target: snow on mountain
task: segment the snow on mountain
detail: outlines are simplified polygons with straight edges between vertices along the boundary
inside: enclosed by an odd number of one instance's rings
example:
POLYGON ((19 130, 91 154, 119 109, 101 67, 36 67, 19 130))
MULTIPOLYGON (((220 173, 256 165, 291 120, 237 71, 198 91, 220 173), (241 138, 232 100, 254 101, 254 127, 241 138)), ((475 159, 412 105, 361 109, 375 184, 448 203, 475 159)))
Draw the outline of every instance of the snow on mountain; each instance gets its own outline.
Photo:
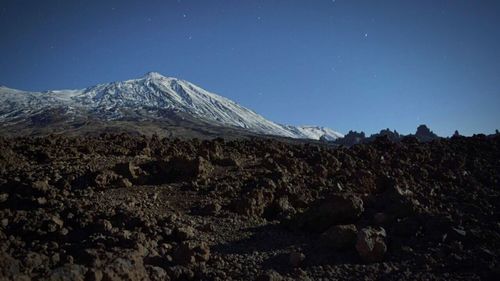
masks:
POLYGON ((71 97, 82 92, 80 91, 72 91, 72 90, 52 92, 30 92, 22 91, 1 86, 0 89, 0 121, 6 123, 28 118, 47 109, 64 107, 71 108, 71 97))
POLYGON ((298 135, 303 135, 310 139, 319 139, 321 138, 325 140, 330 141, 334 140, 338 138, 342 138, 343 134, 340 133, 333 130, 329 128, 318 126, 288 126, 289 129, 293 131, 298 135))
POLYGON ((80 90, 66 90, 39 92, 26 92, 0 86, 0 121, 4 123, 24 119, 49 109, 63 108, 66 113, 74 116, 88 114, 106 120, 118 120, 125 117, 132 112, 144 111, 154 113, 155 110, 168 110, 185 113, 198 119, 222 126, 232 126, 246 129, 256 133, 283 136, 295 138, 319 139, 323 136, 328 140, 332 140, 342 136, 342 135, 328 128, 309 126, 297 127, 277 124, 246 108, 226 98, 207 91, 189 82, 175 78, 167 77, 155 72, 150 72, 141 78, 99 85, 80 90))

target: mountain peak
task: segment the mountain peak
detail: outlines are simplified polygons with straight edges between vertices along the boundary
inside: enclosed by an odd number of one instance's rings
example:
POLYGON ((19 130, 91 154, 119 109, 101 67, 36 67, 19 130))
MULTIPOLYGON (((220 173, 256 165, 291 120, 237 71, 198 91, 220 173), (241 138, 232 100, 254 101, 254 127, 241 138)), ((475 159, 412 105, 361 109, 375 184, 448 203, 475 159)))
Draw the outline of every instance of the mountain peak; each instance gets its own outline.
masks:
POLYGON ((166 77, 161 74, 157 72, 152 71, 147 73, 144 76, 144 78, 149 79, 159 79, 164 78, 166 77))
POLYGON ((91 118, 107 121, 135 119, 140 120, 162 120, 166 122, 176 114, 192 118, 193 122, 198 121, 202 124, 208 123, 217 126, 242 128, 257 134, 274 135, 296 138, 323 139, 335 139, 342 135, 326 128, 300 127, 281 125, 266 119, 262 116, 228 99, 205 90, 187 81, 165 76, 157 72, 148 72, 141 78, 99 85, 80 90, 71 90, 36 92, 30 93, 0 88, 0 123, 15 122, 20 119, 29 120, 36 112, 49 111, 55 108, 62 108, 71 113, 64 117, 70 120, 74 120, 76 114, 79 118, 91 118))

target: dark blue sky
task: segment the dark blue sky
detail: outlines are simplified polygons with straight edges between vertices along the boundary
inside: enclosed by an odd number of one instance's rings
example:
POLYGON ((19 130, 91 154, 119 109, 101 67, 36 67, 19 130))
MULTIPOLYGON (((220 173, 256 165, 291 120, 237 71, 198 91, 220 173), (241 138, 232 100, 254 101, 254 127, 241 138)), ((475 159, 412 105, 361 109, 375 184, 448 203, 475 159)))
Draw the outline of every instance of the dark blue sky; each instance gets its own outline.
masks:
POLYGON ((414 132, 418 125, 424 123, 440 135, 451 135, 456 128, 463 134, 490 133, 500 126, 500 1, 472 1, 448 0, 408 1, 404 0, 384 1, 327 0, 305 1, 284 0, 280 1, 206 1, 125 1, 13 0, 0 2, 0 85, 27 90, 39 90, 86 87, 96 84, 139 77, 149 71, 157 71, 167 76, 179 77, 234 100, 276 122, 299 125, 310 124, 327 126, 344 133, 351 129, 372 133, 386 127, 405 133, 414 132))

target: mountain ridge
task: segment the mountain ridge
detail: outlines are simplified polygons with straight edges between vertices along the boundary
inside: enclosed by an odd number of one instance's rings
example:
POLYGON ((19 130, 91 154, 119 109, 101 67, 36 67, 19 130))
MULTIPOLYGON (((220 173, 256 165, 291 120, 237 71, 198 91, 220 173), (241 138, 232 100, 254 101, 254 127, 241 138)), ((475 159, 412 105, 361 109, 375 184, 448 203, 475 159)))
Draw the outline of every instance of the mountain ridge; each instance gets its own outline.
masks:
POLYGON ((7 125, 25 120, 42 113, 57 108, 63 117, 71 120, 93 118, 108 121, 135 118, 161 120, 166 110, 172 114, 184 112, 196 119, 210 122, 216 126, 226 126, 244 129, 257 134, 272 135, 294 138, 317 139, 324 137, 333 140, 343 135, 328 128, 316 126, 300 126, 282 125, 271 121, 251 110, 227 98, 208 91, 188 81, 177 78, 164 76, 157 72, 149 72, 139 78, 100 84, 82 89, 72 90, 52 90, 41 92, 35 92, 23 91, 6 87, 0 87, 0 122, 7 125))

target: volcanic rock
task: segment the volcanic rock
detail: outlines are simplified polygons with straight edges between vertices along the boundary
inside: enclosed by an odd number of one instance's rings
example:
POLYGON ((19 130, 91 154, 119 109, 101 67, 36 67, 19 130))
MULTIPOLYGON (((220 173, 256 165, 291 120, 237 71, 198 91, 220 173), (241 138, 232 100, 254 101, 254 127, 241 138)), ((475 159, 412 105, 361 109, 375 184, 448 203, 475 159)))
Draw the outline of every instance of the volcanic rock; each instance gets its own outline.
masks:
POLYGON ((363 202, 360 198, 353 194, 335 194, 325 199, 319 201, 302 214, 298 216, 295 222, 298 227, 305 230, 315 232, 323 232, 332 226, 338 224, 355 222, 360 216, 364 210, 363 206, 363 202))
POLYGON ((304 261, 306 257, 303 253, 299 252, 293 252, 291 253, 290 253, 288 258, 289 262, 289 263, 292 267, 296 267, 300 266, 303 261, 304 261))
POLYGON ((333 144, 258 138, 230 140, 203 140, 117 135, 109 134, 71 138, 63 135, 36 138, 0 138, 0 280, 48 280, 62 277, 90 280, 253 280, 257 277, 281 280, 347 280, 351 279, 420 280, 497 280, 500 242, 498 218, 500 197, 499 182, 500 136, 457 137, 424 143, 409 139, 394 143, 383 140, 347 148, 336 148, 333 144), (37 160, 36 151, 50 154, 50 163, 37 160), (238 167, 217 161, 225 158, 240 159, 238 167), (145 147, 150 149, 148 158, 141 154, 145 147), (119 188, 128 185, 127 181, 134 184, 134 188, 119 188))
POLYGON ((273 270, 270 270, 260 275, 256 280, 259 281, 282 281, 283 279, 283 277, 277 272, 273 270))
POLYGON ((210 256, 210 249, 205 243, 201 242, 202 243, 191 241, 185 241, 176 248, 173 253, 173 259, 177 264, 184 265, 197 262, 205 262, 209 260, 210 256))
POLYGON ((345 249, 353 247, 356 241, 357 237, 357 230, 356 226, 351 224, 352 225, 336 225, 331 227, 323 233, 321 235, 320 242, 322 246, 327 247, 331 247, 337 249, 345 249))
POLYGON ((64 281, 69 280, 80 281, 84 281, 85 279, 85 275, 87 271, 87 268, 81 265, 69 264, 62 267, 53 270, 47 280, 54 281, 64 281))
POLYGON ((116 165, 115 168, 116 173, 130 180, 130 181, 137 182, 141 180, 139 179, 142 179, 141 183, 144 183, 146 174, 145 173, 140 167, 136 165, 131 161, 123 163, 121 163, 116 165))
POLYGON ((5 193, 1 193, 0 196, 0 203, 3 203, 7 201, 9 197, 9 194, 5 193))
POLYGON ((136 253, 131 253, 125 256, 117 258, 107 265, 103 271, 103 280, 115 281, 122 280, 147 280, 149 276, 144 266, 141 256, 136 253))
POLYGON ((180 227, 176 228, 174 234, 176 238, 180 241, 188 240, 193 238, 194 236, 194 229, 191 227, 187 226, 185 227, 180 227))
POLYGON ((213 167, 210 162, 199 156, 194 158, 183 156, 178 156, 164 162, 160 162, 160 176, 165 178, 166 182, 188 181, 198 179, 202 179, 208 177, 213 169, 213 167))
POLYGON ((369 263, 382 261, 387 250, 387 247, 385 243, 386 233, 384 228, 380 227, 376 228, 368 227, 360 230, 357 237, 356 248, 357 252, 364 261, 369 263))
POLYGON ((243 198, 237 202, 235 207, 237 212, 243 215, 250 216, 262 216, 266 207, 273 201, 274 195, 271 190, 268 190, 263 188, 259 188, 251 191, 243 196, 243 198))

